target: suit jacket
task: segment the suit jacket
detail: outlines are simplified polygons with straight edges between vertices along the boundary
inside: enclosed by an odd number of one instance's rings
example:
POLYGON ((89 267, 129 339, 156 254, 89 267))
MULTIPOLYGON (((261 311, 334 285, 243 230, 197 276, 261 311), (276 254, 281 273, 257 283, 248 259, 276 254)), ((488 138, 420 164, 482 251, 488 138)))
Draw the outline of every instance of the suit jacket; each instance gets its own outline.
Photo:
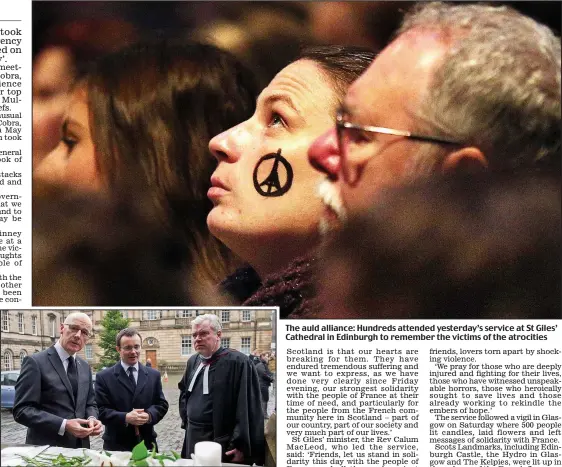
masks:
MULTIPOLYGON (((47 445, 73 448, 77 448, 77 438, 66 431, 62 437, 58 433, 64 419, 98 417, 98 412, 96 407, 90 367, 86 361, 76 356, 76 364, 78 376, 78 388, 76 401, 73 392, 72 387, 60 358, 53 345, 44 351, 31 355, 24 360, 19 377, 15 386, 15 397, 13 415, 16 422, 28 427, 26 440, 26 444, 47 445)), ((78 441, 78 447, 90 448, 89 438, 84 438, 78 441)))
POLYGON ((260 360, 255 367, 258 375, 262 400, 262 401, 267 402, 269 401, 269 387, 274 380, 271 372, 266 362, 262 360, 260 360))
POLYGON ((98 373, 96 377, 96 386, 95 395, 99 410, 99 418, 105 426, 104 441, 104 450, 129 451, 143 439, 146 446, 150 449, 157 436, 154 427, 167 413, 169 405, 163 394, 160 373, 139 363, 138 380, 135 388, 119 361, 117 364, 98 373), (125 416, 133 409, 144 409, 151 417, 151 421, 139 427, 140 438, 135 435, 135 425, 126 425, 125 416))

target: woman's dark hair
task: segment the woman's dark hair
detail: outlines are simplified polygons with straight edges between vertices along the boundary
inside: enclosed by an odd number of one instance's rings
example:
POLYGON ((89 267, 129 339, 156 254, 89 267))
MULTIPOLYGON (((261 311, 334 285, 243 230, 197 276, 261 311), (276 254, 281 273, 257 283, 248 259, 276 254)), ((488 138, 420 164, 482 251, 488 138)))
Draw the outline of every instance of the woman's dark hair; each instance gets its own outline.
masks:
POLYGON ((187 306, 201 303, 186 279, 190 266, 193 262, 193 253, 187 249, 180 233, 167 229, 155 215, 153 203, 138 197, 115 195, 108 197, 100 193, 73 192, 66 187, 47 184, 36 181, 33 186, 33 279, 32 302, 34 306, 187 306))
POLYGON ((317 62, 331 79, 335 87, 335 91, 339 101, 342 102, 349 86, 364 72, 375 58, 376 53, 370 49, 364 47, 335 45, 333 46, 310 46, 302 48, 299 59, 305 59, 317 62))
POLYGON ((97 164, 101 178, 111 191, 125 187, 150 193, 165 225, 183 230, 190 245, 197 251, 203 277, 218 282, 230 268, 228 250, 209 233, 206 224, 206 217, 212 206, 206 195, 216 163, 208 148, 208 142, 214 136, 249 118, 253 113, 259 89, 252 73, 230 54, 213 46, 192 42, 177 43, 160 42, 134 45, 103 57, 78 82, 87 92, 92 138, 95 147, 97 164))

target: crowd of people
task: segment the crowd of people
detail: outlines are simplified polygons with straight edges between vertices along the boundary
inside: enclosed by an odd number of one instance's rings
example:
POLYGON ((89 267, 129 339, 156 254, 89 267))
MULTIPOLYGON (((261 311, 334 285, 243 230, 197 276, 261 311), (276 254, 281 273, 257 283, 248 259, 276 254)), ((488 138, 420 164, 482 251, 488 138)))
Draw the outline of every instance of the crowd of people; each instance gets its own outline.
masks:
MULTIPOLYGON (((54 345, 25 359, 15 387, 15 399, 13 413, 15 421, 28 427, 26 444, 58 446, 69 448, 90 448, 90 437, 102 435, 105 451, 130 451, 141 442, 149 449, 158 451, 157 434, 154 428, 168 412, 169 404, 164 395, 160 374, 147 360, 146 365, 141 364, 142 338, 136 328, 125 328, 116 335, 115 345, 120 357, 114 366, 104 368, 96 374, 95 389, 92 383, 92 373, 88 363, 77 355, 94 331, 88 314, 80 312, 70 313, 60 327, 60 338, 54 345)), ((256 363, 243 353, 221 346, 222 324, 215 314, 203 314, 192 321, 192 338, 195 352, 188 361, 183 378, 178 385, 180 392, 178 409, 185 435, 181 457, 191 459, 196 442, 213 441, 221 445, 223 462, 231 462, 249 465, 264 465, 266 452, 264 416, 266 412, 262 405, 262 385, 256 363)))
MULTIPOLYGON (((275 50, 304 28, 285 27, 275 46, 274 21, 260 20, 258 55, 225 40, 236 19, 196 30, 187 40, 167 37, 148 41, 129 33, 118 50, 97 56, 87 67, 74 67, 60 122, 60 141, 53 146, 53 128, 43 154, 34 155, 34 291, 34 305, 136 306, 210 305, 279 306, 282 318, 385 318, 560 317, 560 265, 558 259, 560 239, 560 75, 561 65, 560 40, 555 31, 510 6, 469 3, 407 2, 398 16, 395 33, 378 35, 363 23, 354 42, 338 46, 304 33, 281 61, 275 50), (275 64, 265 64, 268 55, 275 55, 275 64)), ((317 16, 321 3, 308 12, 317 16)))
MULTIPOLYGON (((329 11, 338 20, 339 42, 329 40, 322 19, 306 29, 301 10, 269 10, 263 3, 195 29, 189 37, 148 38, 124 21, 96 22, 98 34, 76 34, 91 31, 91 21, 52 30, 34 56, 34 94, 33 305, 40 306, 165 306, 212 305, 279 306, 282 318, 560 318, 560 221, 561 59, 559 27, 556 32, 513 7, 468 2, 460 4, 406 2, 398 9, 377 12, 397 27, 392 35, 372 10, 313 1, 307 8, 311 22, 329 11)), ((105 450, 129 450, 141 440, 157 449, 156 425, 169 410, 157 370, 139 362, 142 339, 136 329, 123 329, 115 340, 121 361, 97 374, 95 391, 87 363, 76 356, 93 330, 88 315, 74 313, 65 319, 58 344, 25 360, 16 387, 14 419, 28 427, 27 444, 88 447, 89 437, 103 434, 105 450)), ((189 458, 199 440, 219 442, 225 462, 274 465, 274 416, 267 409, 273 376, 268 366, 271 355, 256 349, 252 358, 221 346, 221 324, 213 314, 194 319, 192 333, 195 352, 180 383, 179 411, 186 434, 181 456, 189 458), (269 434, 264 434, 265 420, 270 417, 269 434)))

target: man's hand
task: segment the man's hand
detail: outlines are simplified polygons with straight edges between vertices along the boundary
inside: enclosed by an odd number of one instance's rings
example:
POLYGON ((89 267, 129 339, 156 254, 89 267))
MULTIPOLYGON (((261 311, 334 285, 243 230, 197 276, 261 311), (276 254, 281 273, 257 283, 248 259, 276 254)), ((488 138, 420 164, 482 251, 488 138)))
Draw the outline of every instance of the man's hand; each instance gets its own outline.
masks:
POLYGON ((100 435, 103 431, 103 425, 101 421, 99 420, 93 419, 89 419, 89 426, 92 431, 91 432, 90 436, 96 436, 100 435))
POLYGON ((147 423, 149 419, 149 414, 144 412, 144 409, 133 409, 132 411, 126 414, 126 423, 137 426, 143 425, 147 423))
POLYGON ((232 462, 241 462, 244 460, 244 456, 243 452, 237 449, 232 449, 234 450, 228 451, 224 454, 228 455, 232 455, 233 457, 229 460, 232 462))
POLYGON ((84 419, 70 419, 66 421, 65 431, 78 438, 85 438, 91 435, 92 429, 89 427, 85 427, 81 425, 89 425, 89 421, 84 419))

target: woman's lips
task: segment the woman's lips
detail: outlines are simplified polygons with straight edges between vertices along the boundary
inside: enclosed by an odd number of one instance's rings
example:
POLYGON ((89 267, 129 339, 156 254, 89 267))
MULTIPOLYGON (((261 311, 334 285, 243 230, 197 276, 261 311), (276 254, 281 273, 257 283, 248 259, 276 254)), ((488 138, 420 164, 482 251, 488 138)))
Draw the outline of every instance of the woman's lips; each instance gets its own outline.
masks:
POLYGON ((210 180, 212 187, 216 187, 226 189, 224 190, 228 190, 229 189, 227 185, 216 175, 212 175, 210 180))
POLYGON ((225 189, 220 187, 212 187, 208 190, 207 195, 210 200, 217 199, 223 196, 229 192, 225 189))
POLYGON ((211 200, 220 198, 229 192, 229 188, 216 176, 211 176, 211 188, 208 190, 207 195, 211 200))

